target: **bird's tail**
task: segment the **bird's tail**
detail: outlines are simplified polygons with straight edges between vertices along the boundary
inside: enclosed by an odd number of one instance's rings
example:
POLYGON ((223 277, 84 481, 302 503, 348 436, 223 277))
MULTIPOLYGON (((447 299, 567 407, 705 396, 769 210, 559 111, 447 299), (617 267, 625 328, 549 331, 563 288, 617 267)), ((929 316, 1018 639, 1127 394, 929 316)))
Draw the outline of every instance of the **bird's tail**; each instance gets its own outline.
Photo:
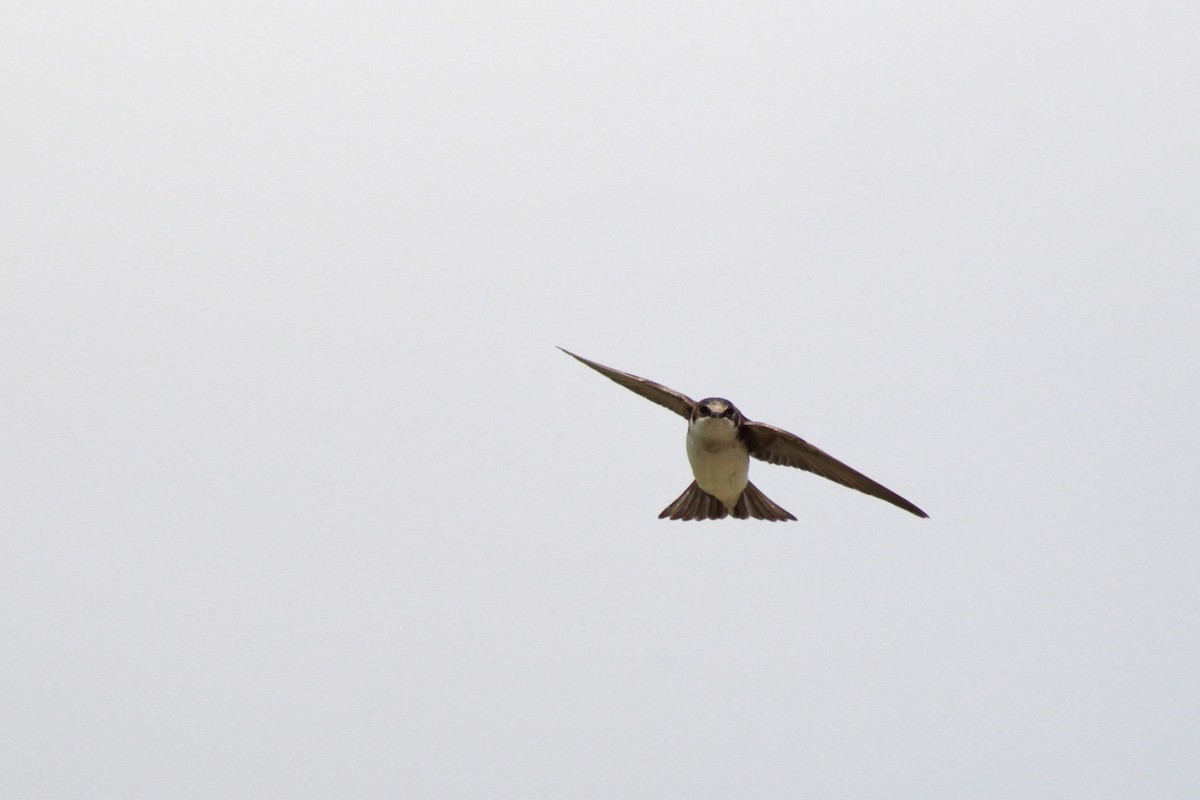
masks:
POLYGON ((768 498, 749 481, 733 510, 733 516, 744 519, 748 517, 770 521, 783 521, 796 519, 792 514, 776 504, 768 498))
MULTIPOLYGON (((730 515, 730 510, 718 499, 700 489, 694 480, 685 491, 672 503, 660 513, 659 518, 669 518, 673 520, 695 520, 722 519, 730 515)), ((743 519, 751 517, 770 521, 795 520, 794 516, 763 495, 752 483, 748 484, 732 510, 732 517, 743 519)))
POLYGON ((659 518, 669 518, 673 520, 694 520, 721 519, 727 517, 729 512, 721 501, 700 489, 694 480, 678 498, 660 513, 659 518))

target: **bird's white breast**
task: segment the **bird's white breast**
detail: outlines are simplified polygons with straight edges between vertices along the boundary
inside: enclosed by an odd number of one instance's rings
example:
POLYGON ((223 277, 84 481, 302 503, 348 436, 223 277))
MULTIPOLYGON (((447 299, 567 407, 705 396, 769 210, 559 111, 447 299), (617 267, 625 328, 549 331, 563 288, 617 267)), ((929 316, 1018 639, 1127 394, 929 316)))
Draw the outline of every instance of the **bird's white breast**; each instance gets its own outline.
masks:
POLYGON ((689 426, 686 443, 688 456, 696 482, 702 490, 716 497, 732 510, 747 485, 749 454, 745 445, 737 438, 735 425, 726 418, 699 418, 689 426))

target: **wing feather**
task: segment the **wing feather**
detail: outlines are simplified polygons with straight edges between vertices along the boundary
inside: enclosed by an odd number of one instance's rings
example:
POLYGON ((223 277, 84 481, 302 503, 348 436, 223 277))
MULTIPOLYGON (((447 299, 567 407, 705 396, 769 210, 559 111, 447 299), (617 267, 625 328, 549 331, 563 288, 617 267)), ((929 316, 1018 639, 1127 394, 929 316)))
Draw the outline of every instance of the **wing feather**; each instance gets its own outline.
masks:
POLYGON ((766 424, 747 420, 743 426, 743 436, 752 456, 766 462, 805 470, 853 489, 886 501, 921 517, 929 517, 926 513, 909 501, 793 434, 766 424))
POLYGON ((558 349, 631 391, 682 416, 686 419, 690 419, 691 413, 696 404, 691 398, 652 381, 604 366, 559 347, 558 349))

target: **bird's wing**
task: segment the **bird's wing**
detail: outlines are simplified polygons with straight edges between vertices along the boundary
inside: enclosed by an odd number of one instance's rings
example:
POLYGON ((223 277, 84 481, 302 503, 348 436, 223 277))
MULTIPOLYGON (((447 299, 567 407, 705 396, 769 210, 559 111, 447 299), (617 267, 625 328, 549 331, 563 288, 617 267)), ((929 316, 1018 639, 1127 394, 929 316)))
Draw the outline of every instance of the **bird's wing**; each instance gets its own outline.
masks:
POLYGON ((696 402, 682 394, 652 381, 604 366, 558 347, 565 353, 631 391, 680 415, 689 420, 696 402))
POLYGON ((886 501, 921 517, 929 517, 922 510, 902 497, 789 432, 766 424, 747 420, 743 426, 743 437, 752 456, 769 463, 799 468, 886 501))

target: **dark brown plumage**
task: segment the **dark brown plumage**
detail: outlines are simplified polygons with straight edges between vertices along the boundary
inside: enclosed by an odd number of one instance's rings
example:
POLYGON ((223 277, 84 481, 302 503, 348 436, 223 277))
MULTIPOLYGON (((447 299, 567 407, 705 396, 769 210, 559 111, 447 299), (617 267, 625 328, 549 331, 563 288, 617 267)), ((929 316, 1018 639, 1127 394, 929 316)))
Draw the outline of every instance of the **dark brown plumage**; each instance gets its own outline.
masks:
MULTIPOLYGON (((752 457, 769 463, 798 468, 883 500, 923 518, 929 517, 925 512, 909 501, 802 439, 780 428, 746 419, 732 404, 719 398, 711 398, 699 404, 687 396, 652 381, 607 367, 560 348, 565 353, 631 391, 682 416, 690 421, 711 414, 707 404, 711 403, 737 427, 738 436, 752 457)), ((694 480, 687 490, 659 515, 675 520, 719 519, 728 516, 773 520, 796 519, 791 514, 771 501, 749 482, 731 510, 721 500, 703 491, 694 480)))

